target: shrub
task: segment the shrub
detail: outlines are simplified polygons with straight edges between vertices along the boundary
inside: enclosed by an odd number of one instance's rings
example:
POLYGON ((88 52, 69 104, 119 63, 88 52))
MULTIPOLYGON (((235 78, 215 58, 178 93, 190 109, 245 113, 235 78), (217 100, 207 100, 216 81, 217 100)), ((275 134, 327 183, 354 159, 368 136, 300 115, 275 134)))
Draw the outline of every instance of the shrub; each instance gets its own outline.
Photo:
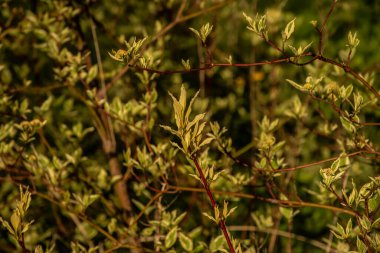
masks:
POLYGON ((378 86, 375 82, 378 68, 378 44, 377 5, 333 0, 329 1, 185 1, 121 1, 21 1, 1 1, 0 60, 0 224, 0 250, 4 252, 294 252, 380 252, 380 193, 378 129, 380 125, 378 86))

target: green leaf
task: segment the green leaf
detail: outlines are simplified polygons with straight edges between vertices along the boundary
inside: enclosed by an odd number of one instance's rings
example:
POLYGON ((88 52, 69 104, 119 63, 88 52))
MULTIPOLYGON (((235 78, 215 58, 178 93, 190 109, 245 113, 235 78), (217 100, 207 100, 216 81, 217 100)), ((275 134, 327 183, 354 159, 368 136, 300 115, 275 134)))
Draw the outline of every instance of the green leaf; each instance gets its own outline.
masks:
POLYGON ((380 224, 380 217, 376 219, 372 224, 373 227, 375 227, 379 222, 380 224))
POLYGON ((369 219, 366 215, 361 216, 363 217, 359 217, 359 223, 362 228, 366 231, 370 231, 371 229, 371 225, 372 225, 370 220, 369 219))
POLYGON ((180 137, 178 131, 173 130, 170 126, 162 125, 160 125, 160 127, 174 135, 175 135, 179 137, 180 137))
POLYGON ((44 101, 42 105, 41 105, 39 109, 40 109, 41 112, 46 112, 48 111, 53 100, 53 96, 49 96, 47 100, 44 101))
POLYGON ((25 224, 23 224, 23 227, 21 233, 24 233, 28 231, 30 226, 34 221, 33 219, 32 221, 25 224))
POLYGON ((89 71, 86 79, 86 83, 89 83, 97 77, 98 73, 98 67, 96 64, 92 66, 89 71))
MULTIPOLYGON (((292 219, 294 215, 293 213, 294 213, 292 208, 284 207, 280 206, 280 212, 287 220, 291 220, 292 219)), ((283 200, 288 200, 288 199, 284 194, 280 194, 280 199, 283 200)))
POLYGON ((215 252, 223 248, 223 246, 225 243, 225 239, 223 235, 220 235, 218 236, 212 240, 210 244, 210 248, 211 252, 215 252))
POLYGON ((176 218, 173 222, 174 225, 178 225, 184 218, 186 216, 187 212, 184 212, 176 218))
POLYGON ((352 231, 352 222, 351 218, 350 218, 346 226, 345 234, 348 236, 352 231))
POLYGON ((305 92, 309 90, 305 88, 301 85, 289 79, 286 79, 287 82, 291 84, 291 85, 297 89, 302 91, 305 92))
POLYGON ((205 43, 207 38, 211 32, 213 28, 213 26, 208 23, 207 23, 201 27, 200 32, 202 42, 205 43))
POLYGON ((199 126, 198 123, 195 125, 193 132, 193 138, 196 138, 202 134, 203 130, 206 125, 206 122, 202 122, 199 126))
POLYGON ((185 88, 182 84, 181 89, 179 101, 179 102, 181 106, 183 111, 186 107, 186 95, 187 93, 185 88))
POLYGON ((357 202, 358 193, 356 189, 357 188, 353 188, 353 189, 350 194, 348 198, 348 202, 349 206, 352 206, 354 202, 357 203, 358 201, 357 202))
MULTIPOLYGON (((200 177, 198 175, 194 174, 190 174, 188 175, 194 178, 199 181, 201 181, 200 177)), ((209 217, 208 215, 207 217, 209 217)))
POLYGON ((191 30, 195 35, 196 33, 196 35, 200 40, 201 38, 200 33, 195 29, 190 27, 189 30, 191 30))
POLYGON ((345 153, 341 153, 343 154, 340 154, 339 158, 335 160, 331 166, 331 168, 334 173, 339 169, 340 169, 346 165, 347 165, 349 164, 349 160, 346 154, 345 153))
POLYGON ((218 223, 218 221, 213 217, 207 213, 205 212, 201 213, 208 218, 216 223, 218 223))
POLYGON ((14 230, 7 221, 3 220, 0 216, 0 223, 2 223, 3 227, 5 227, 11 235, 16 235, 16 232, 14 230))
POLYGON ((186 71, 190 71, 191 70, 190 61, 189 59, 185 61, 185 60, 182 59, 181 62, 184 67, 186 71))
POLYGON ((208 138, 204 139, 200 145, 198 146, 201 147, 205 145, 209 144, 215 139, 211 137, 208 138))
POLYGON ((289 39, 293 33, 295 29, 295 19, 297 18, 295 18, 289 22, 286 27, 282 35, 283 39, 283 41, 285 41, 289 39))
POLYGON ((359 237, 360 236, 357 236, 357 240, 356 242, 357 248, 359 252, 360 253, 365 253, 367 252, 367 248, 366 246, 359 237))
POLYGON ((173 106, 175 115, 176 123, 178 129, 182 129, 183 127, 183 119, 184 109, 179 101, 169 92, 169 94, 171 97, 173 101, 173 106))
POLYGON ((165 238, 165 245, 166 249, 167 249, 173 246, 177 239, 177 233, 178 227, 176 226, 172 228, 168 233, 165 238))
POLYGON ((346 89, 346 95, 348 98, 351 94, 353 90, 353 86, 351 83, 346 89))
POLYGON ((34 253, 44 253, 43 250, 42 246, 41 245, 37 245, 35 248, 34 253))
POLYGON ((194 239, 195 238, 199 237, 202 234, 203 228, 202 226, 199 226, 195 228, 188 233, 188 236, 194 239))
POLYGON ((120 49, 116 52, 113 50, 112 49, 112 53, 108 52, 109 56, 113 59, 120 62, 124 62, 124 60, 128 54, 127 55, 127 51, 120 49))
POLYGON ((185 234, 181 232, 179 235, 179 240, 181 245, 183 249, 189 252, 193 250, 193 242, 191 238, 186 236, 185 234))
POLYGON ((171 141, 170 140, 171 145, 180 150, 186 155, 187 155, 187 152, 176 143, 171 141))
POLYGON ((198 90, 191 100, 188 107, 187 112, 186 110, 185 120, 186 124, 189 120, 189 118, 192 108, 193 104, 195 101, 195 100, 199 94, 200 91, 198 90))
POLYGON ((354 133, 352 134, 356 133, 356 128, 353 123, 352 123, 346 119, 342 117, 340 117, 340 119, 341 123, 345 130, 349 132, 350 133, 354 133))
POLYGON ((13 212, 10 219, 12 227, 13 227, 13 230, 17 232, 20 224, 21 220, 18 214, 16 213, 18 212, 13 212))
POLYGON ((347 46, 352 49, 356 48, 359 45, 360 41, 361 40, 357 39, 357 32, 353 33, 350 31, 349 30, 348 39, 348 44, 347 46))
POLYGON ((206 113, 204 113, 196 115, 194 119, 190 122, 188 124, 186 127, 186 129, 187 131, 191 129, 191 127, 192 127, 197 123, 204 118, 205 114, 206 113))
POLYGON ((23 99, 20 105, 20 109, 19 110, 20 114, 22 114, 22 115, 26 114, 30 112, 29 108, 28 110, 29 103, 27 99, 23 99))
POLYGON ((237 208, 237 206, 232 208, 231 208, 225 217, 226 218, 230 216, 237 208))

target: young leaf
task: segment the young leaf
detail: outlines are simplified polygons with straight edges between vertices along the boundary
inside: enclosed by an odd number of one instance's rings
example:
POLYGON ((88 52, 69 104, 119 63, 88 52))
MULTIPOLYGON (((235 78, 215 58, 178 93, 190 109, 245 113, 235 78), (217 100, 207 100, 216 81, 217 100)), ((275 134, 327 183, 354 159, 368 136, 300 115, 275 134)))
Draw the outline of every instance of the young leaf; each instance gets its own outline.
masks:
POLYGON ((189 59, 185 61, 185 60, 182 59, 181 62, 184 67, 186 71, 190 71, 191 70, 190 61, 189 59))
POLYGON ((186 106, 186 99, 187 93, 185 88, 182 84, 181 89, 180 95, 179 102, 183 111, 185 110, 186 106))
POLYGON ((199 94, 200 91, 198 90, 194 96, 190 101, 187 111, 186 110, 185 120, 186 124, 189 120, 189 117, 191 112, 192 106, 195 101, 195 100, 199 94))
POLYGON ((174 225, 178 225, 184 218, 186 216, 187 212, 184 212, 176 218, 173 222, 174 225))
POLYGON ((192 121, 187 124, 186 129, 187 131, 197 123, 204 118, 205 114, 206 113, 203 113, 196 115, 192 121))
POLYGON ((200 40, 201 38, 200 33, 195 29, 190 27, 189 30, 191 30, 195 35, 196 33, 196 35, 200 40))
POLYGON ((364 242, 363 243, 361 239, 359 239, 359 236, 357 236, 357 240, 356 242, 357 248, 359 253, 365 253, 367 252, 367 248, 364 242))
POLYGON ((285 41, 289 39, 294 31, 295 27, 295 19, 297 18, 295 18, 289 22, 286 27, 282 34, 283 41, 285 41))
POLYGON ((177 233, 178 227, 176 226, 172 228, 168 233, 165 238, 165 245, 166 249, 167 249, 173 246, 177 239, 177 233))
POLYGON ((222 235, 220 235, 218 236, 211 241, 210 245, 209 249, 210 247, 211 252, 215 252, 223 248, 223 246, 225 242, 224 236, 222 235))
POLYGON ((301 85, 289 79, 286 79, 287 82, 291 84, 291 85, 297 89, 302 91, 305 92, 309 90, 305 88, 301 85))
POLYGON ((191 238, 186 236, 185 234, 181 232, 179 235, 179 240, 181 245, 183 249, 189 252, 191 252, 193 249, 193 242, 191 238))
POLYGON ((208 218, 216 223, 218 223, 218 221, 213 217, 205 212, 201 213, 208 218))

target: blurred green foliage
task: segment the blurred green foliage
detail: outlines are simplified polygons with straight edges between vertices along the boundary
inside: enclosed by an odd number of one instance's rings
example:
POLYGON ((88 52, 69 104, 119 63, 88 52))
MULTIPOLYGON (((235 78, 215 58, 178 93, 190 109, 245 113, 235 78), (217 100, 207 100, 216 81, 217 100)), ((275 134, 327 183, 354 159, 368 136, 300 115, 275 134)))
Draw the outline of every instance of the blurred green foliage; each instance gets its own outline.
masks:
POLYGON ((229 251, 218 222, 220 217, 225 221, 236 252, 380 252, 380 218, 379 135, 380 117, 378 91, 380 23, 378 17, 380 1, 335 1, 257 0, 117 0, 113 1, 97 0, 2 0, 0 7, 0 252, 206 252, 229 251), (194 164, 194 158, 199 163, 219 208, 212 208, 202 180, 194 164), (320 57, 300 67, 313 57, 320 57), (285 59, 278 64, 271 61, 285 59), (251 63, 263 63, 255 67, 251 63))

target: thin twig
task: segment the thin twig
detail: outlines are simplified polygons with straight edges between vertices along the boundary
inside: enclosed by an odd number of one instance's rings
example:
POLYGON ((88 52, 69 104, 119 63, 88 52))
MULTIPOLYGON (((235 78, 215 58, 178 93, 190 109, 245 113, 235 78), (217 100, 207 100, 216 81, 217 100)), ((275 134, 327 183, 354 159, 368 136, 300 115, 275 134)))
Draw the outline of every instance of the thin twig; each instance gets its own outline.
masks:
MULTIPOLYGON (((335 156, 330 158, 314 162, 298 166, 288 168, 278 169, 274 171, 277 173, 281 173, 298 170, 301 169, 318 165, 328 162, 334 161, 339 158, 339 156, 335 156)), ((367 151, 361 150, 345 155, 348 157, 351 157, 359 155, 363 153, 367 153, 365 152, 367 151)))
MULTIPOLYGON (((280 205, 287 207, 312 207, 329 210, 335 212, 343 213, 348 214, 352 216, 356 216, 356 213, 350 210, 345 209, 333 206, 321 204, 310 202, 296 201, 286 200, 282 200, 270 198, 266 198, 261 196, 250 194, 236 192, 232 192, 213 190, 214 194, 244 198, 251 199, 256 199, 265 202, 280 205)), ((206 190, 201 188, 190 187, 178 186, 169 185, 168 188, 173 189, 180 191, 199 192, 206 192, 206 190)))

